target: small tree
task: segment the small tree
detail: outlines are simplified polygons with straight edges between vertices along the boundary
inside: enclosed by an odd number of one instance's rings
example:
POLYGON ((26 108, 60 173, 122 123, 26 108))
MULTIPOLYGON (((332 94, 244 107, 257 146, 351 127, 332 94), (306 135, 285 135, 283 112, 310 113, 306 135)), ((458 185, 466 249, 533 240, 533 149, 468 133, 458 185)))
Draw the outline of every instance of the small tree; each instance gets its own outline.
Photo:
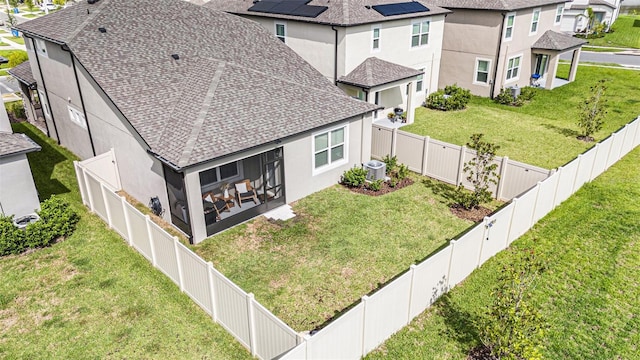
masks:
POLYGON ((30 12, 33 12, 35 10, 35 6, 33 0, 25 0, 24 3, 27 7, 30 12))
POLYGON ((578 138, 587 141, 591 141, 595 140, 590 136, 601 129, 604 123, 604 119, 607 112, 605 108, 607 100, 603 98, 606 90, 605 81, 607 80, 603 79, 591 87, 590 97, 581 104, 579 108, 580 111, 578 125, 582 131, 582 135, 578 138))
POLYGON ((16 26, 17 25, 17 21, 13 15, 12 11, 10 9, 6 9, 7 21, 6 23, 10 29, 16 26))
POLYGON ((456 189, 453 195, 454 202, 468 210, 479 207, 480 204, 486 203, 492 201, 492 194, 489 190, 490 183, 497 184, 499 177, 497 170, 498 165, 493 162, 499 146, 482 140, 483 134, 473 134, 467 144, 468 147, 476 151, 475 157, 464 165, 463 171, 467 174, 466 180, 472 184, 474 189, 471 193, 467 192, 461 183, 456 189))
POLYGON ((533 251, 522 251, 515 254, 513 261, 505 265, 498 278, 498 283, 492 294, 493 302, 481 320, 479 332, 481 340, 494 356, 500 359, 540 359, 542 350, 544 346, 544 337, 547 326, 535 307, 529 304, 530 291, 538 276, 544 269, 542 263, 537 260, 533 251))

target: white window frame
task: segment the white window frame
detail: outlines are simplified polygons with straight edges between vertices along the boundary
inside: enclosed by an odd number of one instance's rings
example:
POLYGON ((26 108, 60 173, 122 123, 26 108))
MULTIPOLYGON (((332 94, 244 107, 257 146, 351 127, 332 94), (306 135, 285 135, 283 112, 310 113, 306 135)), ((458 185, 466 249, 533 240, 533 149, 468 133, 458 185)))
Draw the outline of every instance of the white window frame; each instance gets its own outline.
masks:
POLYGON ((516 12, 510 12, 505 15, 505 22, 504 37, 504 41, 508 41, 512 40, 515 29, 516 16, 516 12), (513 21, 510 27, 509 24, 508 26, 510 16, 511 17, 513 17, 513 21), (510 32, 509 36, 506 35, 510 32))
POLYGON ((311 137, 312 139, 311 143, 312 165, 312 175, 317 175, 344 165, 348 163, 349 135, 349 124, 347 123, 320 131, 313 133, 311 137), (316 151, 315 144, 317 135, 318 136, 327 134, 328 138, 328 145, 326 148, 316 151), (338 144, 331 144, 331 132, 335 131, 342 129, 344 135, 343 142, 338 144), (323 151, 328 151, 328 163, 319 167, 316 167, 316 155, 323 151), (331 149, 340 145, 343 145, 343 157, 334 161, 331 160, 331 149))
POLYGON ((425 47, 429 45, 430 25, 430 19, 420 19, 422 20, 412 21, 410 29, 410 48, 413 49, 418 48, 425 47), (414 34, 413 31, 414 27, 416 24, 420 26, 418 34, 414 34), (418 44, 413 46, 413 40, 414 36, 418 36, 418 44), (427 23, 427 30, 425 33, 423 30, 423 23, 427 23), (426 35, 426 43, 422 43, 423 35, 426 35))
POLYGON ((519 80, 519 77, 521 72, 522 66, 523 54, 519 54, 508 58, 505 67, 505 83, 513 82, 519 80), (516 60, 514 59, 519 59, 517 67, 510 67, 510 64, 511 60, 516 60), (517 69, 515 77, 513 74, 513 70, 517 69), (511 77, 508 76, 511 75, 511 77))
POLYGON ((485 86, 488 86, 490 82, 490 78, 491 60, 486 58, 476 58, 474 73, 473 84, 485 86), (477 78, 478 73, 479 69, 479 61, 483 61, 487 62, 487 80, 486 82, 478 81, 477 78))
POLYGON ((83 112, 68 105, 68 109, 70 120, 75 124, 82 127, 82 128, 87 129, 87 125, 85 117, 83 113, 83 112))
POLYGON ((416 91, 414 92, 419 93, 421 93, 425 91, 424 84, 424 78, 425 72, 424 74, 425 69, 423 68, 419 69, 417 69, 423 73, 419 75, 418 76, 416 80, 416 88, 415 86, 416 91))
POLYGON ((379 52, 381 49, 381 25, 377 24, 379 25, 372 25, 371 30, 372 39, 371 40, 371 46, 372 52, 379 52), (376 38, 376 29, 378 31, 378 35, 376 38), (376 42, 377 39, 377 44, 376 42))
POLYGON ((48 100, 46 97, 45 93, 41 90, 39 89, 38 91, 40 104, 46 118, 50 118, 51 116, 48 100))
POLYGON ((564 10, 564 4, 561 4, 557 6, 554 21, 554 25, 558 25, 561 23, 564 10))
POLYGON ((274 25, 274 33, 276 37, 286 44, 287 28, 287 24, 284 22, 275 22, 274 25), (284 33, 283 35, 279 35, 278 32, 278 26, 282 26, 283 31, 284 33))
POLYGON ((529 35, 531 36, 537 34, 537 33, 539 26, 540 20, 541 8, 535 8, 532 13, 532 20, 531 22, 529 35), (533 29, 535 24, 535 30, 533 29), (537 14, 537 18, 536 20, 536 16, 537 14))
POLYGON ((38 38, 34 38, 34 42, 35 42, 34 46, 36 50, 36 52, 40 55, 48 58, 48 54, 45 40, 38 38))

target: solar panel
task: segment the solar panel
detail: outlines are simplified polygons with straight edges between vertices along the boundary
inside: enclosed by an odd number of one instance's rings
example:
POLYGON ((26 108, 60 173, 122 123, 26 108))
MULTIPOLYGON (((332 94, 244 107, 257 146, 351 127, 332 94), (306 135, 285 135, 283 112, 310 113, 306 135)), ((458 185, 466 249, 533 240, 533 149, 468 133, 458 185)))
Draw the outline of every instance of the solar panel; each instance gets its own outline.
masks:
POLYGON ((426 7, 418 2, 406 2, 402 3, 389 4, 379 5, 375 5, 371 7, 385 17, 390 16, 409 14, 413 13, 426 12, 431 11, 426 7))
POLYGON ((254 5, 247 10, 250 11, 274 14, 298 16, 315 18, 329 8, 325 6, 318 6, 306 5, 312 0, 262 0, 254 3, 254 5))

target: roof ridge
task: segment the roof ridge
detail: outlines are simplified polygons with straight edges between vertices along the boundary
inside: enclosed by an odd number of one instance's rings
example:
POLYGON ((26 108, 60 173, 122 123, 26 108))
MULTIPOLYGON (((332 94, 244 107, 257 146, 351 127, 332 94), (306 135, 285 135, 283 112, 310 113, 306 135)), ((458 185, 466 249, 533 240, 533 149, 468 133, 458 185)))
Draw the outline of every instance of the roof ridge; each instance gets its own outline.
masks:
POLYGON ((181 155, 178 161, 178 166, 183 166, 188 165, 191 158, 191 154, 196 143, 197 143, 198 137, 210 108, 225 67, 227 63, 219 59, 217 60, 219 62, 215 73, 213 77, 206 95, 205 96, 200 109, 198 116, 192 124, 190 135, 186 142, 181 155))
POLYGON ((98 15, 99 15, 101 11, 110 1, 108 0, 102 0, 104 1, 100 2, 94 11, 90 11, 87 8, 87 12, 89 16, 77 27, 75 31, 72 32, 66 42, 68 44, 73 40, 80 31, 84 30, 84 29, 88 24, 91 21, 98 15))
POLYGON ((345 23, 349 23, 349 0, 343 0, 343 22, 345 23))

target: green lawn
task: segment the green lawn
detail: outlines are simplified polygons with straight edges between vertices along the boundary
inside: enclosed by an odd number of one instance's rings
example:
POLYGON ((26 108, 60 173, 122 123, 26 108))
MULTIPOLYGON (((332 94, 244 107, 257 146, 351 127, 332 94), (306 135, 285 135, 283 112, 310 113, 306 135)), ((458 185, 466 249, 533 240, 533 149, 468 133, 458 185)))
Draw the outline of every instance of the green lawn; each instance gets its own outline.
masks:
POLYGON ((640 21, 640 15, 620 15, 612 26, 613 32, 607 33, 603 38, 591 39, 588 40, 590 45, 603 46, 607 46, 635 48, 640 48, 640 27, 633 27, 635 21, 640 21))
POLYGON ((71 202, 71 206, 81 214, 81 220, 75 233, 68 239, 51 247, 22 255, 0 258, 0 357, 10 359, 156 358, 250 359, 250 354, 168 279, 113 232, 97 216, 89 214, 81 202, 72 163, 75 157, 30 126, 19 124, 14 127, 14 131, 26 133, 43 147, 42 151, 28 155, 41 200, 55 193, 71 202))
POLYGON ((217 268, 246 291, 255 293, 257 300, 298 331, 314 329, 368 293, 406 269, 417 260, 422 259, 472 224, 451 214, 443 197, 432 192, 432 188, 422 183, 417 176, 416 183, 392 193, 377 197, 356 194, 338 185, 311 195, 295 203, 293 208, 298 217, 284 222, 270 222, 260 218, 212 237, 194 247, 198 254, 214 264, 217 268))
MULTIPOLYGON (((640 339, 640 283, 638 276, 640 265, 640 166, 640 148, 637 148, 593 182, 586 185, 572 197, 546 217, 512 246, 516 250, 533 249, 548 267, 538 280, 532 292, 532 303, 537 305, 549 327, 544 358, 553 359, 638 359, 640 339)), ((496 274, 514 255, 506 250, 490 260, 452 291, 437 301, 435 305, 416 318, 408 327, 400 331, 367 358, 372 359, 465 359, 469 349, 479 345, 476 321, 490 303, 490 292, 496 283, 496 274)))
MULTIPOLYGON (((640 115, 640 71, 621 69, 579 66, 576 81, 550 91, 540 89, 533 101, 519 108, 499 105, 486 98, 474 97, 466 110, 454 112, 445 112, 421 108, 417 108, 415 123, 402 128, 402 130, 460 145, 465 144, 473 133, 479 132, 484 133, 486 139, 500 145, 499 155, 507 155, 511 159, 547 168, 553 168, 563 165, 595 144, 576 140, 579 130, 577 125, 578 105, 587 98, 591 86, 601 79, 608 79, 606 96, 608 112, 603 129, 595 135, 596 141, 602 140, 611 133, 640 115)), ((559 76, 568 72, 568 65, 559 65, 559 76)))
POLYGON ((10 36, 5 38, 15 43, 17 43, 23 45, 24 45, 24 39, 21 37, 10 36))
POLYGON ((35 18, 39 16, 35 14, 25 14, 21 16, 24 16, 22 17, 29 18, 35 18))

